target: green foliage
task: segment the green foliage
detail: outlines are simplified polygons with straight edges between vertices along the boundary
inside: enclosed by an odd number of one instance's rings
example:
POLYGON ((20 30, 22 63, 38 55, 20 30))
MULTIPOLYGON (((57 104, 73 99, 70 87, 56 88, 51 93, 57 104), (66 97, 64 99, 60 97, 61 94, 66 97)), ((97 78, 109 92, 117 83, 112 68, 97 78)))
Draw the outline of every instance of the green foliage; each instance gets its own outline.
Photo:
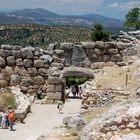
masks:
POLYGON ((91 33, 91 39, 94 41, 108 41, 109 40, 110 32, 104 30, 104 27, 100 24, 95 24, 94 27, 95 28, 91 33))
POLYGON ((80 85, 86 82, 88 79, 87 77, 79 77, 71 76, 67 78, 66 79, 66 83, 69 88, 71 85, 75 85, 76 84, 80 85))
POLYGON ((136 8, 138 7, 131 9, 126 16, 126 19, 124 23, 124 27, 128 28, 132 27, 130 28, 139 29, 140 29, 140 8, 136 8))

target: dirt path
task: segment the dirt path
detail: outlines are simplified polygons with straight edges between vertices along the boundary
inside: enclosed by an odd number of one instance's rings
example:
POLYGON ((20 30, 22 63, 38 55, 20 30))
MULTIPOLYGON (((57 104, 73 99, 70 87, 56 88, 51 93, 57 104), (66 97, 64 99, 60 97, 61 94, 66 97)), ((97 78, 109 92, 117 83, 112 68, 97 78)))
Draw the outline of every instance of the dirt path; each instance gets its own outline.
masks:
POLYGON ((32 107, 32 112, 25 120, 25 124, 18 123, 13 127, 17 130, 13 132, 12 132, 7 129, 7 130, 0 129, 0 140, 35 140, 38 136, 43 135, 49 134, 50 135, 54 133, 57 133, 58 129, 54 129, 57 127, 61 127, 62 125, 62 121, 63 117, 68 115, 69 114, 77 113, 80 112, 80 108, 81 100, 77 99, 70 99, 69 101, 65 103, 64 110, 63 109, 64 114, 58 114, 56 104, 34 104, 32 107))

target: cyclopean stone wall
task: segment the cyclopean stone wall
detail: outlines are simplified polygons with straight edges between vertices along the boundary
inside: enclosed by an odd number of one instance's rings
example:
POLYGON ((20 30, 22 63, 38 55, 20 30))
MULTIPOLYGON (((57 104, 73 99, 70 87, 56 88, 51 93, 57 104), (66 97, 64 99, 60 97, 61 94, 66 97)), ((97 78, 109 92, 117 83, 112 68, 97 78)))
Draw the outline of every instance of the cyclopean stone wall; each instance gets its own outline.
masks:
POLYGON ((130 47, 133 46, 129 43, 115 42, 107 42, 97 41, 95 42, 84 42, 76 44, 77 43, 66 43, 54 44, 50 44, 48 48, 49 51, 53 51, 54 55, 53 56, 54 60, 52 64, 54 66, 56 66, 60 68, 60 70, 63 66, 65 67, 73 65, 75 65, 73 66, 93 68, 97 67, 97 63, 104 62, 112 61, 119 64, 123 61, 123 56, 127 55, 126 54, 125 49, 130 47))
POLYGON ((131 44, 124 43, 120 42, 103 42, 99 41, 95 42, 71 43, 49 44, 47 51, 36 47, 27 47, 23 48, 20 46, 16 46, 4 45, 0 46, 0 88, 8 86, 19 85, 22 92, 26 94, 27 93, 33 94, 39 89, 41 84, 41 90, 48 93, 48 99, 60 99, 64 90, 63 82, 63 75, 61 71, 64 67, 73 66, 82 67, 91 68, 93 69, 99 62, 104 63, 110 61, 117 63, 121 63, 123 61, 123 57, 126 53, 125 48, 131 48, 131 44))

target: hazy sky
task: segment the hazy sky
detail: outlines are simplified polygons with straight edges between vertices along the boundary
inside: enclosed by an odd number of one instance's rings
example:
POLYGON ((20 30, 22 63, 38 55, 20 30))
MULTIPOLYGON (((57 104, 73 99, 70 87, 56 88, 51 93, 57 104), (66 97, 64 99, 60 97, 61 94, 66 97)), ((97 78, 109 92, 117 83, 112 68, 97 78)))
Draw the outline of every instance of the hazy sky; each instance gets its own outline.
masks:
POLYGON ((124 18, 127 12, 132 8, 138 6, 136 7, 140 7, 140 0, 0 0, 0 9, 3 10, 15 9, 32 8, 43 8, 59 14, 66 14, 70 15, 72 14, 76 15, 81 14, 96 13, 104 15, 109 17, 120 18, 120 19, 124 18))

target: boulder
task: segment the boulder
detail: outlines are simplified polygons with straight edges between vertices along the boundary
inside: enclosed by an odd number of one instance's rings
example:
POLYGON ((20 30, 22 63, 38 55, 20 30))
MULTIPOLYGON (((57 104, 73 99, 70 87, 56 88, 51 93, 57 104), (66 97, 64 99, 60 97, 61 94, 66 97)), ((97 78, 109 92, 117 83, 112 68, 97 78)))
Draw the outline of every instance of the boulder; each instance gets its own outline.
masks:
POLYGON ((21 79, 19 75, 13 74, 12 73, 10 80, 10 85, 13 86, 20 85, 21 79))
POLYGON ((84 49, 90 49, 90 50, 95 48, 95 42, 81 42, 84 49))
POLYGON ((72 50, 73 49, 74 43, 60 43, 60 49, 65 50, 72 50))
POLYGON ((43 77, 41 76, 37 76, 35 77, 34 78, 34 84, 36 85, 40 85, 44 84, 45 81, 43 77))
POLYGON ((16 58, 16 65, 20 67, 24 66, 23 65, 23 61, 22 58, 18 58, 17 60, 16 58))
POLYGON ((12 50, 13 47, 10 45, 1 45, 1 49, 10 50, 12 50))
POLYGON ((29 93, 28 92, 28 87, 24 86, 21 86, 20 89, 20 91, 24 93, 25 94, 29 93))
POLYGON ((105 48, 108 49, 114 48, 115 50, 117 47, 117 43, 115 42, 105 42, 105 48))
POLYGON ((59 77, 60 76, 60 72, 58 68, 57 67, 54 67, 50 68, 48 72, 50 76, 55 77, 59 77))
POLYGON ((44 77, 48 77, 48 70, 44 68, 40 68, 39 70, 38 68, 38 75, 40 75, 44 77))
POLYGON ((0 67, 5 67, 6 65, 6 64, 5 60, 1 57, 0 58, 0 67))
POLYGON ((25 76, 29 75, 27 71, 24 67, 15 66, 14 69, 14 73, 18 75, 22 76, 25 75, 23 76, 27 75, 25 76))
POLYGON ((27 69, 30 76, 33 77, 37 76, 37 69, 33 67, 34 68, 29 68, 27 69))
POLYGON ((16 58, 20 58, 21 57, 21 53, 20 50, 12 50, 12 55, 16 58))
POLYGON ((32 68, 33 66, 33 61, 30 59, 24 59, 23 63, 26 68, 32 68))
POLYGON ((14 56, 10 56, 6 58, 7 64, 8 66, 12 66, 15 65, 15 57, 14 56))
POLYGON ((101 49, 105 49, 105 43, 102 41, 96 41, 95 44, 95 48, 101 49))
POLYGON ((22 46, 14 45, 13 47, 12 45, 12 50, 18 50, 22 49, 22 46))
POLYGON ((21 78, 21 85, 24 86, 28 86, 26 87, 34 85, 34 82, 31 77, 27 76, 24 76, 22 80, 21 78))
POLYGON ((32 50, 28 47, 24 48, 22 48, 21 51, 22 58, 26 58, 24 59, 28 58, 27 59, 33 58, 33 54, 32 50))
POLYGON ((53 59, 52 58, 50 55, 43 55, 39 58, 44 61, 44 64, 49 63, 51 63, 53 59))
POLYGON ((52 62, 51 67, 56 67, 60 70, 62 70, 64 66, 62 63, 53 63, 52 62))
POLYGON ((4 87, 8 86, 8 81, 4 79, 3 75, 1 73, 0 76, 0 88, 6 88, 4 87))
POLYGON ((3 68, 1 71, 1 73, 6 80, 9 81, 10 81, 11 76, 14 72, 12 68, 13 67, 6 66, 4 70, 3 68))
POLYGON ((10 56, 11 54, 11 50, 0 49, 0 56, 4 58, 10 56))
POLYGON ((77 128, 85 125, 86 124, 84 120, 82 118, 80 114, 76 114, 74 115, 65 117, 63 120, 63 124, 67 125, 65 126, 72 129, 76 129, 77 128))
POLYGON ((44 64, 43 60, 34 60, 34 67, 37 68, 41 68, 45 65, 44 64))
POLYGON ((118 49, 110 49, 108 50, 109 54, 117 54, 118 53, 118 49))
POLYGON ((61 84, 62 82, 62 78, 58 77, 49 77, 48 80, 48 84, 61 84))

